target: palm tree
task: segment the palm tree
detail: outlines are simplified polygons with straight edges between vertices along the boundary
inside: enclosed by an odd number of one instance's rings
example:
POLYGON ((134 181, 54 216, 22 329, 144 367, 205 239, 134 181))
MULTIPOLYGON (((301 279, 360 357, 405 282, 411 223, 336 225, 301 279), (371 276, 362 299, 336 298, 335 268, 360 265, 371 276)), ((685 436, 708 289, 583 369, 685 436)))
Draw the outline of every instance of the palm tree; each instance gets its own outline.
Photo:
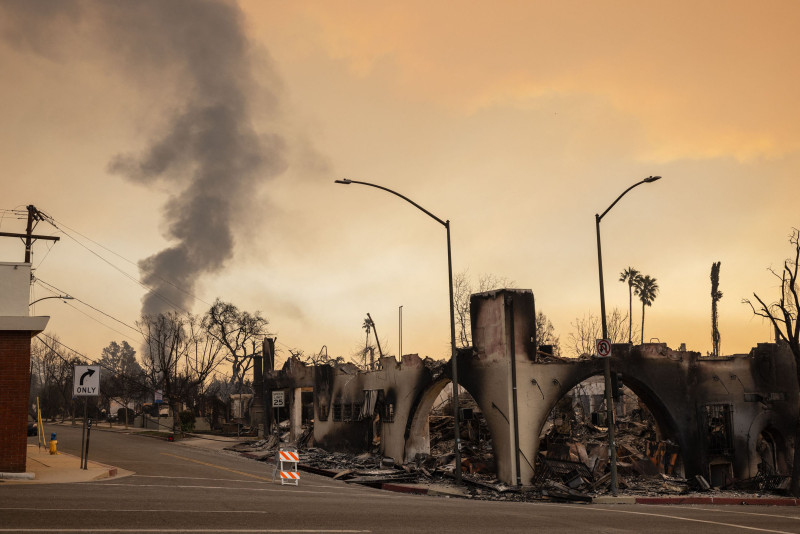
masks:
POLYGON ((633 289, 637 282, 637 280, 641 275, 639 271, 631 267, 629 267, 621 272, 619 282, 627 282, 629 289, 629 343, 632 343, 632 301, 633 289))
POLYGON ((642 333, 641 342, 643 345, 644 339, 644 328, 645 306, 651 306, 657 295, 659 288, 656 279, 651 277, 648 275, 640 275, 636 281, 635 291, 642 303, 642 333))

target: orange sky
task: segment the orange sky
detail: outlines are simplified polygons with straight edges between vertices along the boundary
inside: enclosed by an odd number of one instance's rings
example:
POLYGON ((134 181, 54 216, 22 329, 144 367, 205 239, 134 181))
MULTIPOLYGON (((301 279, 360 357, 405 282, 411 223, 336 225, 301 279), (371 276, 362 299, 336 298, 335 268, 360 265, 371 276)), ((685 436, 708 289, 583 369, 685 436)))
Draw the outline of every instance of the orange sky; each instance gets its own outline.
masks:
MULTIPOLYGON (((787 236, 797 220, 800 123, 797 104, 800 9, 794 2, 501 2, 286 2, 253 0, 240 3, 255 80, 266 90, 252 94, 250 122, 259 133, 280 135, 287 145, 287 167, 280 175, 253 188, 249 204, 234 220, 235 248, 222 271, 202 276, 194 292, 207 303, 217 296, 268 316, 281 347, 348 356, 363 343, 362 321, 369 311, 389 352, 397 352, 398 306, 404 306, 404 351, 445 358, 449 341, 445 236, 443 228, 397 198, 366 187, 333 185, 342 176, 396 189, 452 224, 454 270, 501 275, 534 292, 538 308, 552 319, 564 346, 576 317, 599 312, 594 220, 626 187, 651 174, 664 179, 634 190, 607 215, 602 224, 607 306, 627 307, 627 288, 616 279, 628 264, 656 278, 662 291, 646 314, 645 337, 703 352, 710 350, 710 266, 721 260, 720 326, 723 353, 747 352, 755 343, 769 340, 770 331, 740 300, 755 291, 773 296, 776 285, 766 270, 788 255, 787 236)), ((0 89, 4 120, 0 127, 0 159, 4 164, 4 209, 32 204, 134 262, 169 246, 161 208, 179 190, 165 181, 139 185, 107 172, 114 155, 141 150, 185 96, 187 84, 180 69, 166 70, 156 57, 134 65, 110 46, 97 46, 100 32, 114 30, 95 2, 76 2, 83 15, 54 20, 51 35, 33 35, 38 25, 1 27, 0 56, 5 74, 0 89)), ((144 291, 66 237, 49 251, 47 243, 36 244, 34 262, 38 276, 124 321, 135 322, 144 291)), ((38 304, 35 313, 52 315, 50 331, 92 357, 119 335, 54 299, 38 304)), ((22 259, 20 243, 4 238, 0 250, 5 261, 22 259)), ((22 220, 1 222, 1 231, 22 231, 22 220)), ((134 274, 136 267, 110 257, 134 274)), ((195 301, 194 312, 203 312, 206 304, 195 301)))

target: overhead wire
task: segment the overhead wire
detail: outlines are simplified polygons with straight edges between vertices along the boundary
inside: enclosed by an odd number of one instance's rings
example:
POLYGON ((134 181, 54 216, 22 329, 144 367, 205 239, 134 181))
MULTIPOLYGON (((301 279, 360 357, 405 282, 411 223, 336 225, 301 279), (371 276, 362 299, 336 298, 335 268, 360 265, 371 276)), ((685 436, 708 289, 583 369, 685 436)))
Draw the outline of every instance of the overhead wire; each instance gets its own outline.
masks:
POLYGON ((125 322, 101 310, 66 291, 65 291, 47 282, 36 276, 34 282, 44 286, 44 288, 52 292, 61 293, 66 295, 97 312, 131 329, 140 334, 142 334, 140 329, 125 322))

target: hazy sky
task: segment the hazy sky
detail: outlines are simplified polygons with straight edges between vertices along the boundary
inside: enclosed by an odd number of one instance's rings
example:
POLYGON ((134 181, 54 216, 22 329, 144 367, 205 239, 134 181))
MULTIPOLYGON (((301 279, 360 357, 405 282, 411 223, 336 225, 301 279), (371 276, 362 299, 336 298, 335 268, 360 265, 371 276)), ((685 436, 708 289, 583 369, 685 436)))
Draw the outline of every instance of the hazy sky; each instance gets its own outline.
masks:
MULTIPOLYGON (((709 275, 712 262, 721 261, 720 329, 723 353, 741 353, 770 338, 770 328, 740 302, 755 290, 772 299, 778 286, 767 270, 789 255, 787 237, 798 218, 800 5, 793 1, 557 2, 329 2, 252 0, 234 3, 187 0, 124 2, 6 0, 0 6, 2 210, 34 204, 94 252, 139 280, 138 262, 146 259, 144 279, 198 314, 218 297, 267 316, 285 357, 290 348, 348 357, 364 343, 363 318, 371 312, 387 352, 398 352, 398 306, 403 306, 403 352, 443 358, 450 352, 445 228, 399 199, 371 187, 334 185, 343 176, 395 189, 452 224, 453 270, 505 277, 534 292, 537 307, 551 318, 564 346, 576 317, 600 312, 594 219, 628 186, 652 174, 664 179, 632 190, 602 221, 607 308, 628 306, 627 286, 616 281, 628 265, 656 278, 662 291, 646 313, 645 338, 704 352, 711 349, 709 275), (162 282, 165 278, 200 298, 196 301, 162 282), (79 232, 125 258, 114 255, 74 233, 79 232)), ((63 236, 58 245, 40 241, 34 247, 35 276, 130 325, 140 314, 147 291, 64 234, 42 222, 36 231, 63 236)), ((35 314, 52 316, 48 331, 93 358, 112 340, 139 344, 135 332, 79 303, 50 299, 37 304, 35 314)), ((0 261, 22 261, 23 247, 17 239, 1 238, 0 261)), ((23 232, 24 222, 4 214, 0 231, 23 232)), ((634 321, 641 321, 641 306, 634 303, 634 321)), ((51 294, 36 286, 33 299, 51 294)))

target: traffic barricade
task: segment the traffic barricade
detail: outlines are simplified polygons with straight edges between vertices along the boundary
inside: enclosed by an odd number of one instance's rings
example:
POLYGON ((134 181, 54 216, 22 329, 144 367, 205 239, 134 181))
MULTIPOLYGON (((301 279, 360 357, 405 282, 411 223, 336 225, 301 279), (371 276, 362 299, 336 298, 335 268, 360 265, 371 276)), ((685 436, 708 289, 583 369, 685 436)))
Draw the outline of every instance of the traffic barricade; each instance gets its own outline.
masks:
POLYGON ((299 472, 298 468, 299 458, 299 454, 296 448, 288 446, 281 446, 276 456, 275 467, 273 474, 273 482, 279 473, 281 481, 281 485, 299 485, 299 472))

